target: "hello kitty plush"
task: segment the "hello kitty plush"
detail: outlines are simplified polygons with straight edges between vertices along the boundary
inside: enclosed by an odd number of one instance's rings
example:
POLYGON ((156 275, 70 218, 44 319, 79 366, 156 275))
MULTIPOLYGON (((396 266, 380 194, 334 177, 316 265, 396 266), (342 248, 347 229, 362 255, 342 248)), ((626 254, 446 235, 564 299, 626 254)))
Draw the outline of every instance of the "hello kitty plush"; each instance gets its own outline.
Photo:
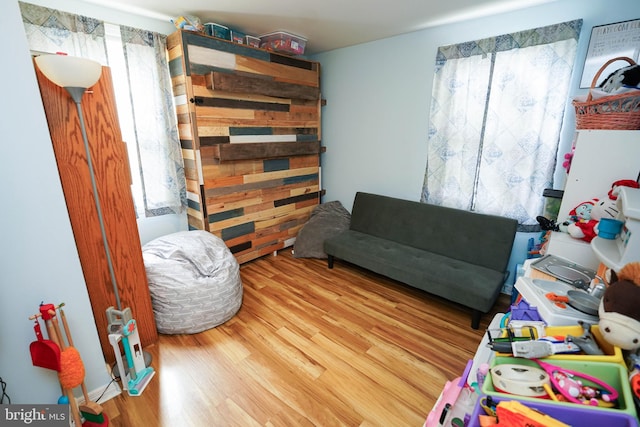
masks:
POLYGON ((590 213, 590 219, 586 221, 577 221, 567 226, 567 231, 572 237, 589 242, 597 235, 598 231, 597 229, 599 221, 603 218, 615 218, 618 214, 619 211, 616 204, 616 201, 608 197, 604 197, 596 202, 592 207, 590 213))

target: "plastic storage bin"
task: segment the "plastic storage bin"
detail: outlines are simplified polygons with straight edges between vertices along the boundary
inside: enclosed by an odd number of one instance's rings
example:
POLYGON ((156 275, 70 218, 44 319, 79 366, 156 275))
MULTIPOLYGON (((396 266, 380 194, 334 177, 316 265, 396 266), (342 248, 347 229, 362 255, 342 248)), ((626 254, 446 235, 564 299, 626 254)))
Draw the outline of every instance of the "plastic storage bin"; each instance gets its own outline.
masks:
MULTIPOLYGON (((491 397, 497 405, 501 401, 515 400, 531 408, 572 426, 589 427, 639 427, 637 418, 627 413, 615 413, 609 412, 588 410, 579 405, 574 405, 571 407, 566 407, 552 404, 547 401, 526 401, 515 398, 511 398, 491 397)), ((466 427, 480 427, 479 415, 484 415, 484 411, 480 405, 480 401, 481 397, 476 404, 466 427)))
POLYGON ((245 44, 245 38, 246 34, 242 32, 235 30, 231 30, 231 40, 235 43, 241 44, 245 44))
POLYGON ((205 32, 207 35, 215 37, 226 40, 231 40, 231 30, 227 27, 223 25, 211 22, 204 24, 205 28, 205 32))
MULTIPOLYGON (((636 418, 636 410, 630 386, 626 367, 616 363, 602 362, 592 362, 572 360, 549 360, 548 363, 589 375, 607 383, 617 391, 619 395, 616 408, 609 408, 584 405, 568 402, 557 402, 545 399, 513 395, 495 390, 491 375, 487 375, 482 388, 484 394, 503 399, 515 399, 532 402, 543 402, 547 404, 564 408, 581 408, 585 411, 596 413, 601 412, 610 414, 624 413, 636 418)), ((497 356, 492 362, 492 367, 502 364, 514 364, 537 367, 538 365, 535 361, 521 358, 505 357, 497 356)))
POLYGON ((248 35, 246 35, 245 38, 245 43, 249 46, 257 48, 261 47, 260 46, 260 38, 254 36, 248 35))
POLYGON ((278 31, 260 36, 260 47, 272 51, 296 55, 300 55, 304 54, 307 40, 305 38, 282 31, 278 31))
POLYGON ((544 189, 543 196, 545 199, 544 211, 543 216, 550 220, 556 221, 558 219, 558 215, 564 192, 563 190, 548 189, 544 189))
MULTIPOLYGON (((570 360, 594 362, 604 362, 617 363, 626 366, 622 352, 620 348, 609 343, 603 338, 598 325, 592 325, 591 332, 595 341, 605 355, 571 354, 557 354, 546 357, 544 360, 554 364, 553 360, 570 360)), ((580 336, 583 334, 583 328, 578 325, 573 326, 555 326, 545 327, 545 335, 553 337, 580 336)), ((504 353, 496 353, 497 356, 508 357, 513 355, 504 353)))
MULTIPOLYGON (((594 362, 607 362, 620 364, 626 368, 624 357, 620 348, 609 343, 603 338, 598 325, 592 325, 591 332, 596 342, 600 348, 605 354, 601 355, 573 354, 558 354, 550 356, 544 359, 559 360, 570 360, 594 362)), ((581 326, 577 325, 575 326, 551 326, 545 328, 545 333, 549 336, 565 336, 569 335, 576 336, 582 336, 583 330, 581 326)))

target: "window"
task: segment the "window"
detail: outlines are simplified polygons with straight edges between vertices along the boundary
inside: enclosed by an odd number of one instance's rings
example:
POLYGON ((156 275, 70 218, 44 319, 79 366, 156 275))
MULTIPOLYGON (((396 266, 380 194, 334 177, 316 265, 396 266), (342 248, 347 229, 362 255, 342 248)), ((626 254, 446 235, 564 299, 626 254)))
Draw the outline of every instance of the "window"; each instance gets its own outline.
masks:
POLYGON ((438 48, 431 105, 428 155, 422 198, 424 202, 518 219, 522 231, 537 227, 536 217, 543 212, 543 190, 551 186, 564 111, 568 98, 569 85, 582 21, 578 20, 547 27, 471 42, 438 48))
POLYGON ((123 138, 127 144, 133 184, 132 189, 137 216, 144 217, 183 212, 186 206, 186 185, 177 128, 166 55, 166 37, 156 33, 107 23, 94 19, 20 2, 25 29, 31 50, 40 53, 64 52, 70 55, 90 58, 110 67, 112 76, 120 125, 123 138))

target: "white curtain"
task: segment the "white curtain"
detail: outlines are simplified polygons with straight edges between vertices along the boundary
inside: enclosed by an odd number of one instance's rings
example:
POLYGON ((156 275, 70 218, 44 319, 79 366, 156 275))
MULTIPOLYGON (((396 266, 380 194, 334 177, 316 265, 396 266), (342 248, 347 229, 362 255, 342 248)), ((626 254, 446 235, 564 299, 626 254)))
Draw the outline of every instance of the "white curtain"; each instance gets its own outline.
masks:
POLYGON ((145 217, 184 212, 186 205, 186 184, 171 90, 171 83, 166 56, 166 37, 157 33, 115 25, 91 18, 67 13, 27 3, 20 3, 25 30, 31 50, 36 53, 50 53, 63 52, 71 55, 93 59, 111 68, 117 107, 123 138, 127 144, 133 182, 132 191, 138 217, 145 217))
POLYGON ((543 212, 543 190, 551 186, 564 111, 569 95, 569 86, 582 20, 502 36, 439 48, 433 85, 427 165, 422 196, 424 202, 518 219, 523 231, 537 225, 536 217, 543 212))

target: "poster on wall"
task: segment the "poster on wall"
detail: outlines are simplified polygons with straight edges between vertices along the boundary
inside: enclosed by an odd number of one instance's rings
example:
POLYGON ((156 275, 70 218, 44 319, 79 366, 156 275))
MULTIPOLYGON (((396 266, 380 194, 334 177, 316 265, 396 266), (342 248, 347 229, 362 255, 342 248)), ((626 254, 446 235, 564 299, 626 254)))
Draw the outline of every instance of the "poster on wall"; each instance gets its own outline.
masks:
MULTIPOLYGON (((637 64, 640 60, 640 19, 626 21, 593 27, 592 30, 584 67, 581 81, 580 88, 590 88, 593 80, 599 69, 609 60, 618 57, 627 57, 631 59, 637 64)), ((612 63, 602 71, 595 86, 599 86, 611 73, 623 67, 631 64, 623 59, 612 63)))

